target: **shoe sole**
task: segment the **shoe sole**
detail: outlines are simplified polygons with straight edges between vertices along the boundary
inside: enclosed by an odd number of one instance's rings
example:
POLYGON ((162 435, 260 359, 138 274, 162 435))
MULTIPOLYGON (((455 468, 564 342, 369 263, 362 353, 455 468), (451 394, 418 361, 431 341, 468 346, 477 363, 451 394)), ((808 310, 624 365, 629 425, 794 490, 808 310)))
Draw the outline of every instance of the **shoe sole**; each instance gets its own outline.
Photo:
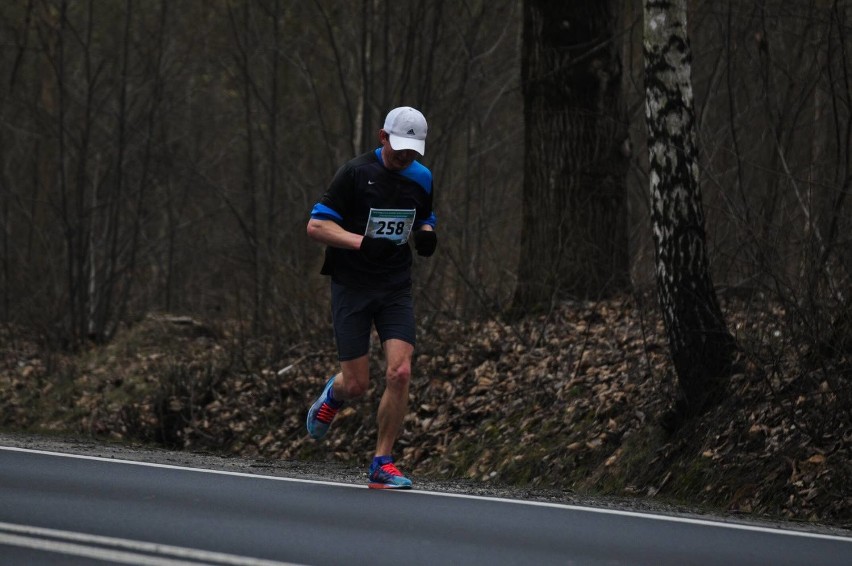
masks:
POLYGON ((368 486, 369 489, 384 489, 403 490, 407 490, 411 489, 412 485, 405 485, 401 486, 392 484, 376 483, 369 483, 368 486))

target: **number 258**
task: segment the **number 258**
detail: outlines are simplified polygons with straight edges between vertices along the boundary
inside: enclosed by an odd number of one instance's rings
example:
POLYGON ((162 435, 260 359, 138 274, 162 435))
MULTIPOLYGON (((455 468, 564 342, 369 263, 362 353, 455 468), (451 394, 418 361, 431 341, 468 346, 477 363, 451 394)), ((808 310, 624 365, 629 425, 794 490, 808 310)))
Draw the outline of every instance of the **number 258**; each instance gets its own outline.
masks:
POLYGON ((379 235, 403 235, 405 225, 404 221, 379 221, 376 233, 379 235))

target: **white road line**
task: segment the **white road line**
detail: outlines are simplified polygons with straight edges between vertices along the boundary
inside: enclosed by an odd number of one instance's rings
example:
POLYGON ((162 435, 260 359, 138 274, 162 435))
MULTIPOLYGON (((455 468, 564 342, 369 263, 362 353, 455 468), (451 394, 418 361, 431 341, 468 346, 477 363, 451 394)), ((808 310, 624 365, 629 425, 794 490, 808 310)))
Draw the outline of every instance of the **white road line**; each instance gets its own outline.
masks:
POLYGON ((105 462, 184 471, 191 471, 201 473, 258 479, 263 479, 299 483, 368 489, 366 485, 351 484, 347 483, 272 476, 243 472, 238 472, 164 464, 84 455, 14 447, 0 446, 0 450, 37 454, 75 459, 105 462))
POLYGON ((0 545, 4 544, 14 546, 135 565, 170 566, 198 565, 200 560, 207 564, 234 566, 295 566, 291 563, 280 562, 209 551, 126 539, 2 522, 0 522, 0 545))
POLYGON ((90 547, 78 544, 47 541, 41 539, 0 533, 0 545, 7 545, 72 556, 82 557, 106 561, 113 563, 146 566, 199 566, 199 562, 190 562, 160 558, 155 556, 146 556, 133 553, 90 547))
MULTIPOLYGON (((541 507, 655 520, 669 522, 764 533, 852 543, 852 537, 753 525, 659 514, 565 504, 453 493, 422 490, 380 490, 418 495, 427 495, 541 507)), ((123 464, 248 478, 353 488, 366 489, 366 485, 294 478, 181 466, 83 455, 14 447, 0 446, 1 450, 123 464)))
POLYGON ((852 543, 852 537, 825 534, 771 527, 766 527, 737 523, 656 514, 643 512, 627 511, 615 509, 589 507, 585 506, 534 501, 515 500, 483 496, 470 496, 462 494, 432 492, 416 490, 408 492, 414 494, 422 494, 439 495, 447 497, 473 498, 487 501, 515 503, 532 506, 568 509, 575 511, 646 519, 711 527, 724 528, 777 535, 795 536, 852 543))

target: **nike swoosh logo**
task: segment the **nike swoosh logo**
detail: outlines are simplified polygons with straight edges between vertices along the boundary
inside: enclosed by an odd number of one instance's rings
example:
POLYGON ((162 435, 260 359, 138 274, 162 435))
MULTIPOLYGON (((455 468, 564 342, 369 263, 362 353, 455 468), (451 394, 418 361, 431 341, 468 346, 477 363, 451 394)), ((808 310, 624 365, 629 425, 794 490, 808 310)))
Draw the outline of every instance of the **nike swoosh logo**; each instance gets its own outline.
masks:
POLYGON ((375 182, 371 180, 368 180, 368 183, 366 184, 371 185, 375 184, 375 182))

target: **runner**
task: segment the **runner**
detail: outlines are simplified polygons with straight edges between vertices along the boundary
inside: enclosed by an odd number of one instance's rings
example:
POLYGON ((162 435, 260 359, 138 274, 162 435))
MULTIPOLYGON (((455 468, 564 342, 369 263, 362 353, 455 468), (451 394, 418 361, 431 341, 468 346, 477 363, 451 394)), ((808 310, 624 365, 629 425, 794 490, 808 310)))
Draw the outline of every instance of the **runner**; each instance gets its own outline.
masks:
POLYGON ((415 159, 425 154, 426 120, 418 110, 410 107, 400 107, 389 111, 379 135, 381 147, 353 159, 338 170, 329 188, 313 208, 306 230, 310 238, 327 246, 321 273, 331 277, 332 318, 341 370, 328 380, 322 392, 307 412, 307 431, 315 439, 323 439, 341 406, 364 395, 369 385, 369 352, 371 329, 374 324, 383 347, 386 365, 386 382, 377 413, 378 433, 375 454, 369 472, 369 487, 377 489, 409 489, 412 483, 394 464, 392 451, 407 412, 412 356, 415 345, 415 322, 411 286, 412 253, 408 242, 412 239, 419 256, 433 255, 437 245, 431 172, 415 159))

